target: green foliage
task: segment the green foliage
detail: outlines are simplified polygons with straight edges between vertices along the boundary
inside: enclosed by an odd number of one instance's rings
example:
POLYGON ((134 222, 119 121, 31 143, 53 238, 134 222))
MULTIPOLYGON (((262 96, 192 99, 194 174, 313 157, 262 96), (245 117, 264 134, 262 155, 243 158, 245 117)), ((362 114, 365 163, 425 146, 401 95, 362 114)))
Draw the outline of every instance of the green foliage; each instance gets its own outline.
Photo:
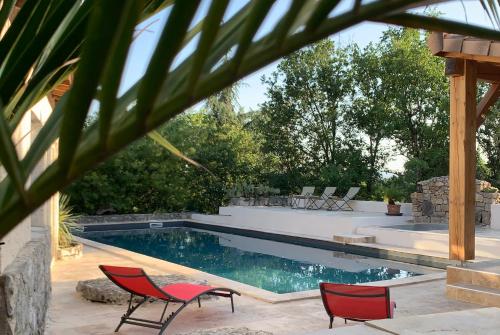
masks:
POLYGON ((411 29, 390 29, 385 33, 379 46, 382 51, 383 66, 389 74, 384 88, 390 95, 392 107, 389 115, 392 125, 394 139, 402 152, 408 159, 418 161, 418 163, 410 163, 415 177, 415 182, 437 175, 442 175, 447 173, 448 122, 449 99, 448 92, 448 79, 443 75, 444 62, 442 58, 433 56, 429 51, 424 37, 419 31, 411 29), (424 160, 428 166, 423 165, 424 160))
POLYGON ((341 123, 353 86, 352 73, 349 60, 349 48, 336 48, 330 40, 325 40, 295 53, 281 61, 276 72, 271 77, 262 79, 267 88, 267 100, 262 107, 256 123, 257 128, 264 138, 264 151, 276 158, 279 173, 272 178, 279 182, 275 185, 287 191, 298 187, 309 181, 318 181, 318 177, 325 183, 338 182, 343 178, 346 170, 340 166, 349 166, 350 143, 342 133, 341 123))
POLYGON ((399 201, 403 201, 405 198, 405 192, 402 190, 398 188, 393 186, 394 187, 386 187, 384 190, 384 197, 388 204, 395 204, 395 202, 399 201))
POLYGON ((280 189, 271 187, 267 185, 261 185, 263 184, 255 185, 248 184, 245 182, 241 183, 237 183, 230 188, 226 190, 226 197, 231 198, 242 197, 247 199, 254 198, 267 197, 281 194, 280 193, 280 189))
POLYGON ((78 224, 79 215, 75 214, 73 209, 71 205, 69 204, 70 200, 69 196, 62 194, 61 193, 59 201, 59 217, 58 244, 60 248, 64 248, 72 246, 74 242, 72 231, 81 230, 81 228, 78 224))
POLYGON ((500 187, 500 104, 498 103, 492 107, 490 112, 486 118, 483 125, 480 127, 478 135, 478 144, 487 161, 486 167, 488 168, 484 171, 485 179, 489 181, 495 186, 500 187))
MULTIPOLYGON (((80 212, 93 213, 110 208, 117 212, 193 211, 214 212, 231 197, 257 198, 275 194, 278 188, 282 194, 297 193, 303 185, 336 186, 341 194, 354 185, 361 185, 360 199, 401 201, 408 200, 418 181, 448 174, 448 84, 443 72, 444 62, 431 54, 424 43, 424 36, 417 30, 392 28, 385 32, 381 40, 361 50, 355 44, 337 48, 331 40, 324 40, 284 58, 277 67, 277 71, 263 81, 267 88, 267 100, 259 110, 245 114, 237 105, 238 85, 232 86, 209 98, 202 109, 176 118, 160 129, 159 133, 178 149, 166 151, 149 140, 141 140, 67 189, 75 206, 80 212), (381 174, 386 162, 394 155, 404 155, 407 159, 404 173, 384 180, 381 174), (213 175, 192 167, 177 158, 185 155, 210 170, 213 175)), ((490 165, 495 161, 495 123, 489 119, 481 129, 480 144, 490 155, 484 161, 478 155, 478 176, 490 179, 496 169, 490 165)))
POLYGON ((202 110, 177 117, 158 131, 159 135, 169 139, 170 143, 185 155, 202 165, 212 173, 195 168, 152 140, 146 138, 135 143, 111 160, 103 164, 79 180, 65 191, 71 195, 72 204, 80 213, 92 214, 106 210, 122 213, 138 212, 143 213, 175 211, 189 211, 216 212, 226 197, 226 190, 241 182, 258 182, 260 174, 265 168, 266 162, 260 151, 260 141, 254 134, 245 128, 244 117, 237 114, 233 97, 229 109, 226 100, 219 103, 210 100, 202 110), (226 118, 224 122, 215 122, 221 104, 226 110, 226 118))

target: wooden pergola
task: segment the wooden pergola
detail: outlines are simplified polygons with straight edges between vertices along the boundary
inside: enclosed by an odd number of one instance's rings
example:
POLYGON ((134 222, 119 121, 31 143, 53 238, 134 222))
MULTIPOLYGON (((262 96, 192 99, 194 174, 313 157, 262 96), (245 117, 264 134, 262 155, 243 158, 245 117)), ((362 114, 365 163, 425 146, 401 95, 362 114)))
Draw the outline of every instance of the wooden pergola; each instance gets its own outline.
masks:
POLYGON ((446 58, 446 66, 445 73, 450 79, 450 128, 449 161, 449 259, 463 261, 475 259, 475 209, 476 147, 476 131, 484 121, 491 107, 500 96, 500 42, 480 39, 465 36, 435 32, 429 36, 428 41, 429 48, 434 55, 446 58), (489 82, 490 86, 485 95, 477 102, 477 81, 489 82))

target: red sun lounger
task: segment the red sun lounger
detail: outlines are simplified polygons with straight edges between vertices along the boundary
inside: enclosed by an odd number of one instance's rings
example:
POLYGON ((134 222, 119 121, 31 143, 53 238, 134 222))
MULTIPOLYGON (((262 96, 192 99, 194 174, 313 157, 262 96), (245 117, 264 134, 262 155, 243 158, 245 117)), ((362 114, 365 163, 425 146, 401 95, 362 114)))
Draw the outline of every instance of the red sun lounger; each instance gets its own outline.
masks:
POLYGON ((232 311, 234 314, 234 309, 233 294, 240 295, 240 293, 227 288, 217 288, 205 285, 197 285, 186 283, 171 284, 159 288, 144 271, 143 269, 139 268, 100 265, 99 267, 109 279, 118 286, 131 294, 130 299, 126 313, 122 316, 119 324, 115 330, 116 333, 124 323, 145 327, 152 328, 160 330, 159 335, 163 334, 167 327, 180 312, 190 303, 197 300, 200 308, 201 306, 200 296, 209 295, 230 298, 232 311), (149 300, 160 300, 166 303, 159 321, 136 318, 130 316, 144 303, 149 300), (164 319, 169 302, 181 304, 180 307, 164 319), (134 306, 132 301, 135 295, 144 298, 134 306))
POLYGON ((320 283, 320 289, 323 302, 326 311, 330 318, 330 323, 329 328, 332 328, 334 317, 344 318, 347 324, 347 320, 360 321, 365 321, 392 318, 396 304, 390 300, 389 287, 365 286, 344 284, 328 283, 320 283))

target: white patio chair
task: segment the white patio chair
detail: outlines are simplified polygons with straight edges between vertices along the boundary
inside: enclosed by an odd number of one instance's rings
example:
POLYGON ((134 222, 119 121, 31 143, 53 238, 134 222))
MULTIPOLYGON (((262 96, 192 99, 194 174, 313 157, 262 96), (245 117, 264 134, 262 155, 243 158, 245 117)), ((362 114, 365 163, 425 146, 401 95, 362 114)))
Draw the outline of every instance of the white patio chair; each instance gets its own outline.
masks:
POLYGON ((360 187, 351 187, 343 198, 336 200, 334 199, 332 204, 332 208, 330 210, 338 210, 353 211, 353 208, 350 206, 349 201, 354 199, 355 195, 356 196, 360 189, 360 187))
POLYGON ((336 187, 326 187, 324 190, 323 194, 320 196, 313 196, 309 197, 309 200, 307 205, 307 209, 313 209, 317 210, 323 208, 325 204, 328 206, 337 189, 336 187))
POLYGON ((290 195, 291 203, 291 207, 294 208, 302 208, 300 207, 301 201, 303 204, 303 208, 305 208, 308 202, 309 197, 311 197, 314 193, 315 187, 313 186, 304 186, 302 190, 301 194, 294 194, 290 195))

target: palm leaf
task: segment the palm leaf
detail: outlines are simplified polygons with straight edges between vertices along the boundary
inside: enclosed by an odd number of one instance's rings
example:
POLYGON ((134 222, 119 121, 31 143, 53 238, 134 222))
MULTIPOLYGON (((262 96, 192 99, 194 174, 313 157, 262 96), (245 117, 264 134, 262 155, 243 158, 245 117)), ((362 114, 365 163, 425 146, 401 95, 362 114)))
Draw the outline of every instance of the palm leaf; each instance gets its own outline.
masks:
MULTIPOLYGON (((62 189, 84 173, 147 133, 175 155, 185 160, 191 161, 167 141, 151 131, 198 102, 282 57, 309 44, 364 21, 376 21, 477 36, 500 41, 500 32, 446 20, 409 14, 406 10, 437 1, 407 0, 355 1, 352 9, 334 16, 330 15, 340 1, 292 1, 290 7, 262 37, 255 41, 256 33, 260 31, 274 1, 250 1, 227 18, 226 9, 232 7, 228 0, 213 0, 207 13, 197 24, 192 22, 197 13, 198 1, 152 0, 135 1, 109 0, 105 1, 27 0, 0 40, 0 97, 3 104, 0 116, 0 160, 8 175, 0 184, 0 238, 56 192, 62 189), (168 19, 147 70, 142 78, 118 98, 117 93, 128 51, 133 39, 133 27, 145 19, 170 6, 168 19), (33 106, 70 75, 74 76, 73 86, 59 102, 50 117, 43 126, 23 159, 17 156, 11 137, 14 129, 33 106), (45 153, 58 138, 60 151, 59 158, 36 177, 26 190, 25 182, 45 153), (98 107, 98 118, 94 124, 84 128, 86 116, 93 101, 98 107), (186 57, 185 47, 198 36, 200 41, 186 57)), ((13 13, 14 1, 3 0, 0 10, 0 25, 13 13)), ((494 1, 481 1, 491 18, 498 21, 498 7, 494 1)))
POLYGON ((204 166, 192 159, 185 155, 170 142, 157 131, 153 131, 148 133, 148 137, 150 137, 154 142, 158 144, 164 148, 172 154, 177 157, 198 168, 202 169, 209 173, 213 176, 215 176, 211 171, 204 166))
POLYGON ((500 28, 500 13, 499 15, 500 10, 498 0, 497 1, 491 0, 480 0, 481 5, 488 15, 492 23, 493 24, 497 26, 497 28, 500 28))

